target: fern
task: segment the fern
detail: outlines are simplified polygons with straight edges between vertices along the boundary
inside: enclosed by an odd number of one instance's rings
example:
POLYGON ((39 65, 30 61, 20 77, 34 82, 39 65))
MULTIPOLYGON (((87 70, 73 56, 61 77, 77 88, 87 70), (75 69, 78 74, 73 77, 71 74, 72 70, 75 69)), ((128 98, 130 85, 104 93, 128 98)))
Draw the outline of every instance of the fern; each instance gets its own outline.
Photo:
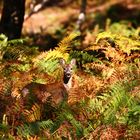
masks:
MULTIPOLYGON (((79 138, 83 136, 84 134, 84 129, 81 123, 75 118, 73 113, 68 106, 69 105, 64 104, 66 105, 59 109, 57 113, 58 115, 54 121, 54 122, 51 128, 50 129, 50 133, 51 131, 52 135, 57 135, 58 131, 59 133, 59 128, 65 124, 65 123, 68 124, 66 123, 70 124, 68 125, 69 127, 66 126, 66 131, 69 131, 67 132, 72 131, 70 132, 77 134, 73 137, 75 137, 75 136, 79 138)), ((64 126, 63 130, 65 128, 64 126)))
POLYGON ((7 79, 2 81, 5 82, 1 84, 0 96, 9 96, 11 93, 11 85, 12 87, 10 79, 7 79))
POLYGON ((0 60, 6 59, 11 60, 19 60, 24 62, 26 61, 28 62, 32 56, 37 54, 38 52, 37 48, 33 48, 33 47, 31 48, 25 45, 25 41, 24 39, 20 39, 8 41, 8 38, 2 34, 0 37, 1 41, 0 42, 0 48, 1 58, 0 60))
POLYGON ((50 74, 51 73, 58 67, 58 59, 61 58, 68 59, 69 54, 67 53, 72 49, 71 42, 79 35, 76 33, 71 33, 71 34, 64 38, 58 45, 58 47, 57 47, 53 50, 52 50, 45 52, 42 53, 35 58, 33 59, 34 67, 38 67, 41 70, 46 72, 50 74))
POLYGON ((41 120, 41 107, 37 104, 35 103, 30 110, 24 110, 23 114, 24 114, 25 119, 26 117, 27 122, 34 122, 38 120, 41 120))
POLYGON ((48 120, 46 121, 42 121, 38 122, 40 129, 43 130, 47 129, 52 127, 54 123, 53 122, 52 120, 48 120))
POLYGON ((2 124, 0 124, 0 138, 12 138, 12 134, 16 134, 18 139, 39 139, 43 138, 54 139, 102 139, 104 134, 109 131, 110 133, 118 131, 122 132, 119 126, 124 127, 126 133, 131 135, 136 131, 140 131, 140 100, 139 96, 140 73, 139 56, 140 44, 138 35, 139 31, 127 26, 115 24, 111 26, 109 21, 106 26, 106 32, 99 33, 95 38, 96 34, 91 32, 89 41, 96 38, 96 42, 90 46, 84 49, 75 50, 75 47, 79 33, 72 33, 66 37, 52 50, 41 52, 39 52, 37 48, 26 46, 26 40, 22 39, 8 41, 7 37, 3 35, 0 35, 0 81, 1 84, 0 89, 0 105, 2 110, 0 116, 2 124), (83 69, 77 71, 78 78, 78 84, 75 78, 73 82, 79 85, 69 91, 69 102, 67 103, 63 102, 59 107, 53 107, 50 102, 39 104, 36 98, 37 95, 41 101, 48 96, 31 93, 31 96, 23 99, 20 92, 24 86, 33 81, 37 83, 55 83, 55 81, 62 78, 62 70, 58 60, 61 58, 68 60, 72 58, 76 58, 77 62, 83 69), (118 35, 120 28, 124 27, 124 31, 118 35))
POLYGON ((82 137, 84 133, 82 124, 75 119, 73 115, 69 112, 64 112, 63 116, 64 115, 67 121, 68 120, 72 125, 72 127, 73 125, 76 130, 76 133, 77 137, 82 137))
POLYGON ((120 35, 121 34, 123 36, 132 38, 136 37, 134 38, 138 37, 138 34, 136 32, 138 31, 135 29, 130 25, 129 26, 129 22, 127 21, 120 21, 122 22, 117 22, 110 25, 110 27, 106 30, 109 31, 114 34, 120 35))
MULTIPOLYGON (((118 83, 113 86, 110 90, 109 93, 104 94, 101 96, 96 96, 98 97, 90 101, 90 106, 92 110, 96 112, 100 112, 101 116, 101 120, 106 124, 117 124, 115 123, 120 122, 119 120, 124 116, 127 114, 129 114, 128 109, 134 108, 136 107, 133 107, 138 105, 136 101, 133 99, 129 93, 133 87, 134 88, 139 82, 137 81, 132 81, 132 83, 131 83, 127 81, 127 82, 122 83, 118 83)), ((126 122, 125 124, 127 124, 126 122)))
POLYGON ((93 62, 99 61, 100 61, 100 60, 96 58, 97 57, 92 54, 88 53, 88 51, 84 50, 86 51, 82 51, 74 50, 70 52, 70 57, 72 58, 76 58, 77 62, 81 63, 82 64, 89 63, 87 62, 92 62, 95 61, 93 62))
MULTIPOLYGON (((25 125, 22 127, 21 126, 17 127, 17 134, 24 138, 29 139, 30 136, 33 135, 34 135, 34 131, 32 130, 35 130, 35 132, 38 128, 36 126, 36 130, 35 129, 32 129, 32 126, 27 124, 23 124, 25 125)), ((35 127, 35 126, 34 125, 34 127, 35 127)))
POLYGON ((1 34, 0 37, 0 62, 3 58, 3 54, 4 56, 5 51, 7 48, 8 43, 8 39, 5 35, 1 34))
POLYGON ((0 124, 0 136, 2 137, 1 133, 2 134, 6 133, 5 134, 9 131, 9 129, 10 127, 8 125, 4 124, 0 124))
POLYGON ((94 98, 88 97, 84 100, 80 102, 80 112, 82 111, 87 121, 86 123, 87 125, 85 130, 84 128, 84 131, 87 136, 98 133, 98 137, 100 138, 100 134, 97 132, 100 132, 100 128, 102 128, 102 125, 106 127, 110 126, 115 127, 119 125, 124 126, 127 131, 128 129, 129 133, 129 134, 133 134, 135 130, 139 130, 140 128, 139 122, 140 120, 139 100, 133 96, 133 91, 135 95, 140 93, 139 92, 139 88, 138 88, 140 83, 139 74, 139 70, 136 66, 132 65, 126 72, 124 78, 123 78, 119 81, 111 85, 107 85, 107 87, 105 90, 105 92, 100 95, 94 96, 94 98), (136 88, 137 90, 134 89, 136 88))
MULTIPOLYGON (((96 43, 97 43, 102 40, 104 39, 108 39, 108 38, 114 41, 116 45, 116 47, 120 47, 118 48, 123 51, 125 53, 129 55, 130 55, 131 51, 139 51, 140 49, 140 42, 136 40, 130 39, 132 38, 127 38, 127 37, 116 34, 112 34, 111 32, 101 32, 103 33, 99 33, 96 39, 96 43)), ((106 42, 109 44, 107 41, 106 42)))
MULTIPOLYGON (((50 120, 45 120, 47 121, 42 121, 30 123, 25 124, 21 126, 19 126, 15 129, 17 129, 17 134, 22 137, 28 139, 30 138, 30 136, 40 135, 38 134, 43 130, 49 129, 53 124, 54 123, 50 120)), ((41 135, 42 137, 42 134, 41 135)))
POLYGON ((64 121, 65 119, 65 117, 63 116, 63 112, 60 116, 59 114, 58 116, 54 122, 51 128, 50 127, 50 132, 52 133, 56 133, 55 132, 60 126, 64 121))
POLYGON ((61 41, 58 45, 60 47, 58 47, 54 50, 57 50, 63 53, 63 52, 67 52, 71 50, 72 47, 71 44, 74 40, 75 39, 80 35, 80 32, 73 32, 70 34, 61 41))

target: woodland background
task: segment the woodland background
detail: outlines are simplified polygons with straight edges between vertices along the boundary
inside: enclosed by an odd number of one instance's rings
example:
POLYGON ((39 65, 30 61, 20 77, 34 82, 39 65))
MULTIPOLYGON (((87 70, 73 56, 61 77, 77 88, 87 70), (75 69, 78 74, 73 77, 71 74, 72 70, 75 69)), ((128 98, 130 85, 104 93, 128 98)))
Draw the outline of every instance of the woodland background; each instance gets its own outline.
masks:
MULTIPOLYGON (((47 3, 38 11, 34 13, 30 7, 31 0, 26 0, 25 7, 25 17, 20 37, 7 36, 3 34, 0 35, 0 123, 0 139, 7 140, 59 140, 100 140, 123 140, 140 140, 140 0, 88 0, 83 12, 85 13, 86 17, 78 27, 78 17, 81 10, 82 0, 53 0, 47 3), (62 80, 62 71, 58 61, 61 57, 68 61, 75 57, 77 63, 77 67, 74 74, 75 78, 75 85, 69 92, 68 101, 63 103, 58 106, 54 106, 50 100, 44 101, 45 96, 32 96, 25 99, 21 92, 22 88, 32 82, 46 84, 54 83, 62 80)), ((3 1, 0 1, 0 9, 2 12, 3 6, 3 1)), ((1 33, 3 32, 1 27, 7 23, 0 23, 1 33)), ((42 0, 38 0, 36 4, 41 4, 42 0)))

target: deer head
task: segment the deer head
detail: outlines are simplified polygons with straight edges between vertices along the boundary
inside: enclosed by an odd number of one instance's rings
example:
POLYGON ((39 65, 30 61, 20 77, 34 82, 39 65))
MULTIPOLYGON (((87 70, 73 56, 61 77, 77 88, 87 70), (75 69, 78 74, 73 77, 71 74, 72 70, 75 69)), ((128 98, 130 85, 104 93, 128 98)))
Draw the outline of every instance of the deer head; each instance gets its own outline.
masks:
POLYGON ((64 59, 60 59, 60 63, 64 70, 64 77, 63 78, 64 84, 68 84, 68 83, 70 80, 72 76, 73 70, 73 68, 76 64, 76 59, 72 59, 69 64, 66 64, 66 61, 64 59))

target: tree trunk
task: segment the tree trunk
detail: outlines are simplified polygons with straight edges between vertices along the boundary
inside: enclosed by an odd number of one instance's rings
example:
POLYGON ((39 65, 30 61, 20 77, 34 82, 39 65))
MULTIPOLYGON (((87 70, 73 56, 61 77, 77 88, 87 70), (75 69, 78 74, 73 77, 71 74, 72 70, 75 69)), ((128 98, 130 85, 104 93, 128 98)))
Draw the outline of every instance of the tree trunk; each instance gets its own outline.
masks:
POLYGON ((4 4, 2 14, 0 25, 0 33, 1 33, 5 34, 8 38, 9 40, 11 39, 15 39, 20 38, 21 34, 22 27, 24 19, 25 7, 25 0, 4 0, 4 4))

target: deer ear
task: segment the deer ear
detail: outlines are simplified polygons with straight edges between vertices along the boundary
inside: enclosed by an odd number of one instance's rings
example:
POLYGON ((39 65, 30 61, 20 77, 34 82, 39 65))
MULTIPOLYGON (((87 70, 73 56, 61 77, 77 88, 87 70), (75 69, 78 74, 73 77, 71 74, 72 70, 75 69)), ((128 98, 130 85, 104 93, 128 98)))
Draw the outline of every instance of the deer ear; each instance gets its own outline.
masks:
POLYGON ((62 57, 59 61, 62 66, 65 66, 66 62, 62 57))
POLYGON ((76 65, 76 59, 73 58, 70 63, 72 66, 76 65))

